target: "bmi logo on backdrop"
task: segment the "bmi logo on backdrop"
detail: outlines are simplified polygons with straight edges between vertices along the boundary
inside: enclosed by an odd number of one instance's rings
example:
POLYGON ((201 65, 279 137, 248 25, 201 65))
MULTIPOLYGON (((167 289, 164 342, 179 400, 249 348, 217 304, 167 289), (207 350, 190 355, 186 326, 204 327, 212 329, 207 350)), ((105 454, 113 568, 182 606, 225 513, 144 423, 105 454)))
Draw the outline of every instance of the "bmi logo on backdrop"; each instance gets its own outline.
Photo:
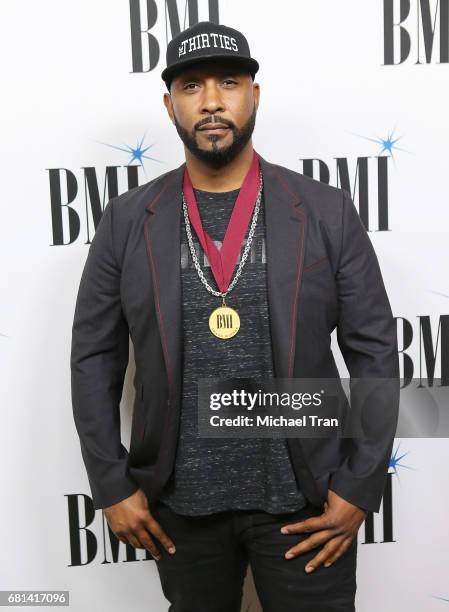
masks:
MULTIPOLYGON (((392 0, 383 0, 378 9, 382 11, 383 31, 383 45, 384 65, 398 65, 407 61, 419 64, 449 64, 449 0, 392 0)), ((161 32, 171 32, 172 38, 186 28, 186 22, 181 28, 181 19, 179 13, 177 0, 159 0, 159 8, 156 0, 129 0, 130 14, 130 29, 132 73, 152 72, 158 65, 161 57, 161 47, 167 44, 167 40, 160 40, 154 30, 160 18, 165 20, 161 32), (146 15, 145 25, 142 24, 142 15, 146 15)), ((212 22, 219 23, 219 0, 187 0, 185 4, 189 25, 199 22, 200 11, 212 22)), ((285 11, 280 4, 267 3, 267 20, 271 10, 285 11)), ((346 10, 342 2, 342 11, 346 10)))

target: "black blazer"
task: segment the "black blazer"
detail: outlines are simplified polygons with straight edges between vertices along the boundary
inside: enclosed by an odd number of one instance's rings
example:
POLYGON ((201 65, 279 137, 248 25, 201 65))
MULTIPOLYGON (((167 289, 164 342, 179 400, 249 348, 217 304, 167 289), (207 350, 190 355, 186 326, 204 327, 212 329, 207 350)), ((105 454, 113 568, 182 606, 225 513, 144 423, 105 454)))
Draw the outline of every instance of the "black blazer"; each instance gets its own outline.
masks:
MULTIPOLYGON (((184 164, 108 201, 91 244, 79 286, 73 322, 70 366, 73 413, 96 510, 121 501, 142 486, 151 503, 168 480, 174 465, 179 425, 182 372, 182 325, 180 261, 181 197, 184 164), (136 390, 129 452, 121 442, 119 409, 129 354, 129 335, 133 343, 136 367, 134 385, 136 390)), ((337 327, 337 339, 351 377, 380 377, 400 380, 396 328, 375 251, 348 192, 259 158, 263 174, 266 227, 268 300, 276 377, 340 378, 330 346, 330 333, 337 327)), ((376 399, 376 413, 366 421, 366 438, 288 438, 288 446, 295 474, 306 499, 322 508, 329 488, 352 503, 378 513, 397 425, 398 400, 380 395, 376 399)))

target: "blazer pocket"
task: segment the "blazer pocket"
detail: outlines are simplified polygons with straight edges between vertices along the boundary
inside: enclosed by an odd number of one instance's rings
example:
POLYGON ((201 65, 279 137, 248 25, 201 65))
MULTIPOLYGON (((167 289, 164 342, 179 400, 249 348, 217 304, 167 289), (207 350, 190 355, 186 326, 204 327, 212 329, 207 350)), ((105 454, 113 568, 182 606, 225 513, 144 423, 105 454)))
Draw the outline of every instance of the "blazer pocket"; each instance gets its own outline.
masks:
POLYGON ((320 269, 328 262, 328 258, 325 256, 320 258, 309 264, 303 268, 303 273, 309 273, 314 272, 320 269))

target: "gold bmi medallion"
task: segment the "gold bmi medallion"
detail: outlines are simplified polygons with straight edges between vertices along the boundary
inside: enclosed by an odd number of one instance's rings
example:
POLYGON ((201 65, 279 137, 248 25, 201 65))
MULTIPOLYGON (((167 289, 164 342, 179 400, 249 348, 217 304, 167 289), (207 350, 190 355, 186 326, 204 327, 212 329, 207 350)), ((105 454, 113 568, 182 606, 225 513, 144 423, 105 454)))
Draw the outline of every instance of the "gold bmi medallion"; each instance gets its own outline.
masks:
POLYGON ((223 305, 213 310, 209 317, 209 327, 211 332, 217 337, 221 339, 227 339, 236 335, 240 328, 240 318, 236 310, 233 309, 223 303, 223 305))

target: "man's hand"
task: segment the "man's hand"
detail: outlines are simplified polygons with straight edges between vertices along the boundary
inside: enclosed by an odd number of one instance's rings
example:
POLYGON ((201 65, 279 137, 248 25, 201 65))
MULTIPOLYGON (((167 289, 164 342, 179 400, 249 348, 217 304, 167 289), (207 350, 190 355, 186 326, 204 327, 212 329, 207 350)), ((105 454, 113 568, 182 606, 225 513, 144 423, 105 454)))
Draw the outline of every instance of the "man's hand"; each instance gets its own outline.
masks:
POLYGON ((135 493, 123 500, 117 503, 103 509, 104 514, 111 529, 118 539, 124 543, 128 543, 137 548, 146 548, 156 560, 160 560, 160 552, 150 535, 151 532, 163 545, 170 554, 174 554, 175 550, 175 545, 152 515, 149 509, 148 500, 143 490, 140 487, 135 493))
POLYGON ((322 515, 308 518, 304 521, 287 525, 281 528, 281 533, 313 533, 313 534, 287 551, 285 555, 287 559, 293 558, 320 545, 325 544, 318 554, 305 566, 305 571, 309 573, 324 562, 324 566, 328 567, 333 563, 348 549, 360 526, 366 518, 367 511, 350 503, 328 488, 328 496, 324 506, 325 510, 322 515))

